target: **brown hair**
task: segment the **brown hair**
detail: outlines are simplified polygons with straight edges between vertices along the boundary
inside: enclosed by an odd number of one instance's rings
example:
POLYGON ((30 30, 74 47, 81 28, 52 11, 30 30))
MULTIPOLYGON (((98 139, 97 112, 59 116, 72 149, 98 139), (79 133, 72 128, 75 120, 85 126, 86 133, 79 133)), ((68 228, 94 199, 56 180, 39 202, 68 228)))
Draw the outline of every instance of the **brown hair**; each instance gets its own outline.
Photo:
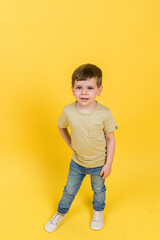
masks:
POLYGON ((76 80, 78 81, 82 81, 95 77, 97 81, 97 87, 99 88, 102 84, 102 73, 101 69, 96 66, 97 65, 89 64, 84 64, 80 66, 73 72, 72 77, 72 86, 73 88, 76 80))

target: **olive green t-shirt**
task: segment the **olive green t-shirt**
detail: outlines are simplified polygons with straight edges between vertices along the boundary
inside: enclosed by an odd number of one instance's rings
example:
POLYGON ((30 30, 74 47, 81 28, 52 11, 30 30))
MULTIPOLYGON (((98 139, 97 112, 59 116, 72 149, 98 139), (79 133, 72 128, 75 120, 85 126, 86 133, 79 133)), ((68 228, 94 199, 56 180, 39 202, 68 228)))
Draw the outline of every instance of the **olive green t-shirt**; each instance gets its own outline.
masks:
POLYGON ((76 102, 70 104, 64 107, 63 111, 58 120, 58 126, 61 128, 65 128, 70 127, 71 133, 71 142, 74 152, 72 156, 73 161, 80 165, 84 167, 90 168, 97 167, 101 166, 105 164, 106 156, 106 141, 105 134, 113 131, 118 128, 112 114, 110 109, 97 102, 95 109, 91 112, 87 114, 79 112, 76 106, 76 102))

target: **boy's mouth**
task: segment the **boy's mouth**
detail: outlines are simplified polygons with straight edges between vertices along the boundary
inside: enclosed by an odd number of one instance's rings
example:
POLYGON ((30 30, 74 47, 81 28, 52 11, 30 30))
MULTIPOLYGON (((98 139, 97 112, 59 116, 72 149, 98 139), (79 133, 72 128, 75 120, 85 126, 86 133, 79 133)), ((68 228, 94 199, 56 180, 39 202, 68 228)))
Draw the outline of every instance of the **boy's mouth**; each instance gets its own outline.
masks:
POLYGON ((86 101, 90 98, 79 98, 83 101, 86 101))

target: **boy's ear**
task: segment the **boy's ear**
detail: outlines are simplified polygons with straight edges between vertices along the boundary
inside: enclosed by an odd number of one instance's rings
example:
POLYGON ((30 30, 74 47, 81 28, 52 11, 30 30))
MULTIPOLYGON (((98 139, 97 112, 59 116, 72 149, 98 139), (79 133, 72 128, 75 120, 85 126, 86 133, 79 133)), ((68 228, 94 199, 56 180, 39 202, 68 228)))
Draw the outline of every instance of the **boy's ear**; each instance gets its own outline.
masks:
POLYGON ((71 85, 71 89, 74 96, 74 89, 71 85))
POLYGON ((103 88, 103 86, 100 86, 98 90, 97 96, 100 96, 103 88))

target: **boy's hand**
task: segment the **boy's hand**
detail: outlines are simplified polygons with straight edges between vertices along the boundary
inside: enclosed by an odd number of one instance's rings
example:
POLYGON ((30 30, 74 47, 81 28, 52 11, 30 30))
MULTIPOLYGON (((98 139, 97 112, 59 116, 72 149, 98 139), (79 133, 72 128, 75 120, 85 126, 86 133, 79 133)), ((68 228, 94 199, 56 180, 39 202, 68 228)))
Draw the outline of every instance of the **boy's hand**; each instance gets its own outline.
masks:
POLYGON ((100 175, 102 178, 103 179, 104 179, 110 175, 111 171, 111 165, 106 163, 103 167, 100 173, 100 175))

